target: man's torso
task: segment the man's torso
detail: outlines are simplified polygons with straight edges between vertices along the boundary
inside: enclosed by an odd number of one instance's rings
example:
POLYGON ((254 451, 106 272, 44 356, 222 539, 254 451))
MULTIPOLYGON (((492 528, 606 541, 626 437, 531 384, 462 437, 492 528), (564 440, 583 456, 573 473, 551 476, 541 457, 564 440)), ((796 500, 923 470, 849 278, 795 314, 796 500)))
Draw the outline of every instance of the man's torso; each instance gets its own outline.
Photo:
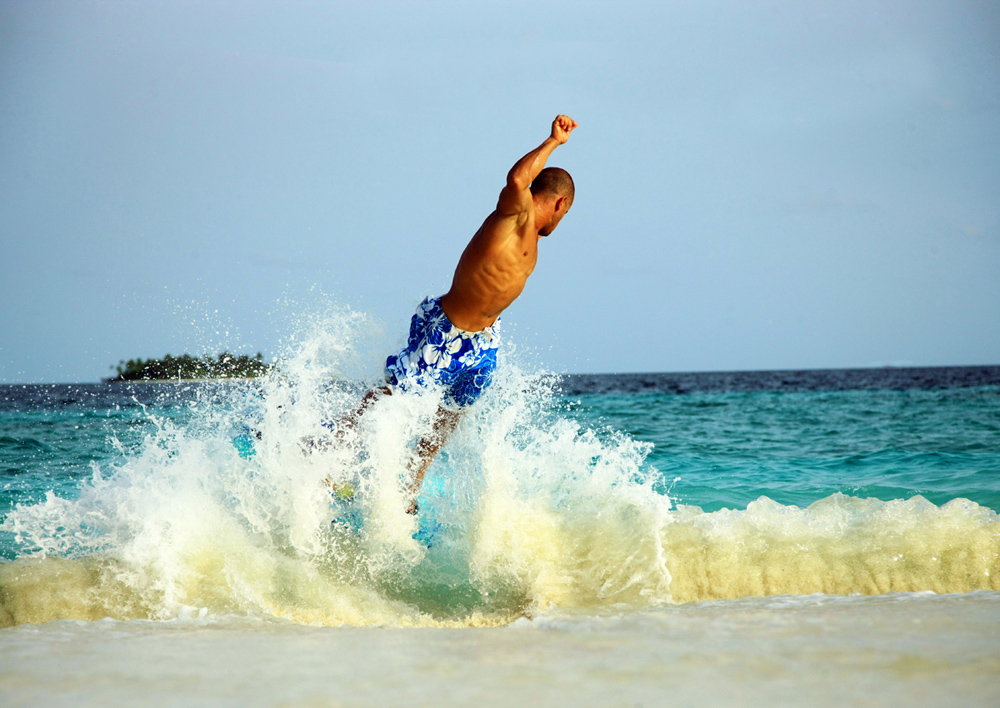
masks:
POLYGON ((455 326, 468 331, 478 331, 490 326, 496 319, 521 293, 537 261, 537 233, 534 229, 533 213, 529 212, 522 216, 501 217, 495 210, 485 221, 464 250, 455 272, 451 289, 441 299, 442 308, 455 326))

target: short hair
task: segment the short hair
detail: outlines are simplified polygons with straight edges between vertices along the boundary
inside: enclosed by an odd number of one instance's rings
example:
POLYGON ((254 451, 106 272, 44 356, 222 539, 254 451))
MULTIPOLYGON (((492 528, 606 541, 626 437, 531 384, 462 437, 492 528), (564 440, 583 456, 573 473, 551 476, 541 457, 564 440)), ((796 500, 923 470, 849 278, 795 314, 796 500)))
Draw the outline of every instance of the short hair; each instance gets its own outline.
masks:
POLYGON ((572 178, 566 170, 556 167, 545 167, 530 185, 530 190, 533 195, 549 195, 557 197, 568 197, 572 203, 575 193, 575 186, 572 178))

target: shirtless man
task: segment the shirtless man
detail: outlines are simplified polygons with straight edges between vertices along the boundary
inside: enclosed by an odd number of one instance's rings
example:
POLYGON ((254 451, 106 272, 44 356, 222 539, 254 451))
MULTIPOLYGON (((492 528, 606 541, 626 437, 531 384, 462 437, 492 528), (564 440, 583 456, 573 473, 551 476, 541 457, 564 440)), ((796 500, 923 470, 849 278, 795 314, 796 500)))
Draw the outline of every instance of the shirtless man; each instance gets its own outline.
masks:
POLYGON ((578 124, 566 115, 558 115, 552 124, 550 137, 518 161, 510 171, 496 207, 469 242, 458 263, 450 290, 439 298, 426 298, 412 317, 407 347, 386 359, 386 386, 370 391, 347 422, 349 427, 379 396, 391 394, 394 389, 407 390, 415 386, 441 386, 445 397, 436 417, 432 434, 418 441, 419 464, 410 487, 413 498, 408 513, 417 513, 415 498, 427 468, 457 424, 462 409, 472 404, 491 382, 496 363, 500 314, 520 295, 536 264, 540 237, 550 235, 573 204, 574 186, 569 173, 559 168, 545 168, 546 161, 556 147, 566 142, 578 124))

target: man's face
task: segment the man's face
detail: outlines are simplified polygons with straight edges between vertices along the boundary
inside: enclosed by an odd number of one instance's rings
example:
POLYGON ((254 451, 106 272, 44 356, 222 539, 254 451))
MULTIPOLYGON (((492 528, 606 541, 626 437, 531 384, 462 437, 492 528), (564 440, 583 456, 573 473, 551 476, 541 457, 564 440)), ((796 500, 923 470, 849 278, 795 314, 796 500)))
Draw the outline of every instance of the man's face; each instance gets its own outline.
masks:
POLYGON ((550 219, 538 232, 540 236, 547 236, 551 234, 564 216, 569 210, 571 203, 568 198, 563 197, 558 200, 556 210, 550 219))

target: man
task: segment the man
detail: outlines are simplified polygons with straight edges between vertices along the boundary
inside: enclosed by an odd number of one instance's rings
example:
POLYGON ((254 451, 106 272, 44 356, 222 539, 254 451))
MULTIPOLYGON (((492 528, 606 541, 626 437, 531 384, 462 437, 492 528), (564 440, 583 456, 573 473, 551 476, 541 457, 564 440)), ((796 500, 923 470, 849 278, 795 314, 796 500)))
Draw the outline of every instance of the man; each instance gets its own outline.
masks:
POLYGON ((417 513, 415 497, 428 467, 457 424, 462 409, 472 404, 491 383, 499 340, 500 314, 520 295, 536 264, 539 238, 551 234, 572 205, 575 191, 572 179, 564 169, 544 167, 554 148, 566 142, 578 124, 566 115, 558 115, 552 124, 550 137, 518 161, 509 172, 495 210, 485 220, 464 251, 457 266, 449 292, 439 298, 426 298, 412 318, 407 346, 397 354, 388 357, 386 364, 387 386, 369 391, 356 412, 345 421, 348 427, 380 396, 391 394, 394 389, 409 390, 415 387, 441 386, 444 398, 436 417, 432 433, 418 442, 419 466, 410 487, 414 498, 407 513, 417 513))

